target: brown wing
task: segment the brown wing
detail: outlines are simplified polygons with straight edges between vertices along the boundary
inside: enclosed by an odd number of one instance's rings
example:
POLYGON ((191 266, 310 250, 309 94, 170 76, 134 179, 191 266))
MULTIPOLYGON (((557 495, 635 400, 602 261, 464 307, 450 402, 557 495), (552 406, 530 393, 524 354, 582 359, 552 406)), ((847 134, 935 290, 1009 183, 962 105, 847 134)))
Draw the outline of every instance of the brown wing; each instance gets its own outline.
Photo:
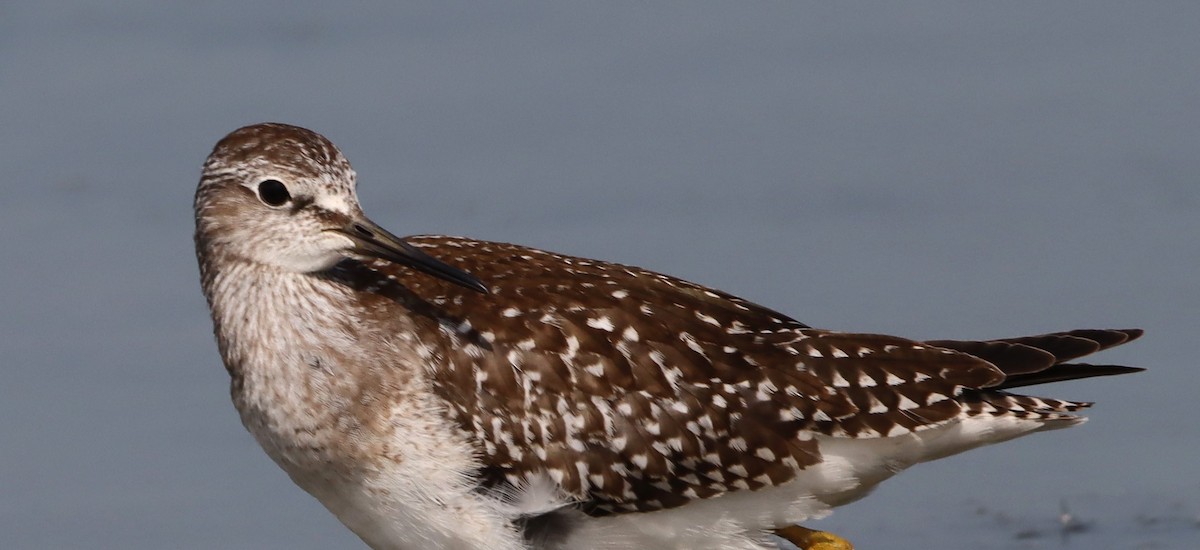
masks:
POLYGON ((491 475, 518 486, 530 476, 546 473, 591 513, 658 510, 726 492, 782 484, 820 459, 813 433, 853 437, 893 435, 937 425, 959 415, 961 391, 1000 384, 1004 375, 989 363, 967 354, 889 336, 844 334, 812 329, 769 309, 699 285, 632 267, 563 256, 512 245, 439 237, 416 237, 407 240, 438 258, 471 272, 490 287, 490 295, 480 295, 391 264, 346 265, 342 268, 385 271, 397 284, 368 289, 406 305, 437 338, 428 342, 436 391, 445 399, 452 417, 472 436, 491 475))

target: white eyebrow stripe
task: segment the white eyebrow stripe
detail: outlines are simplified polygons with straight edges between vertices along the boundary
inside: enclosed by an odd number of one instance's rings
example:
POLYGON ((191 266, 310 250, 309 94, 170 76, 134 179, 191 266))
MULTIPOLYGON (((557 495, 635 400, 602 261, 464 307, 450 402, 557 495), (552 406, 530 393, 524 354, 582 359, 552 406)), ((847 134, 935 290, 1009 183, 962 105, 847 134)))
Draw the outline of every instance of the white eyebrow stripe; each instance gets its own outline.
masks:
POLYGON ((349 202, 343 196, 327 193, 320 193, 314 200, 315 205, 322 209, 333 212, 347 215, 351 213, 351 207, 349 202))

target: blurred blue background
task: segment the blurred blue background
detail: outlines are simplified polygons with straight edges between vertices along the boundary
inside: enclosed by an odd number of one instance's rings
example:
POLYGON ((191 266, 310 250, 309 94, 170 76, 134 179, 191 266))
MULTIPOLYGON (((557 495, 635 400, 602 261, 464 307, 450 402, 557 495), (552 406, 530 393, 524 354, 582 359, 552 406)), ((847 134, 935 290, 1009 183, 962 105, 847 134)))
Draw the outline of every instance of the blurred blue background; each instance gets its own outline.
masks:
POLYGON ((838 531, 863 548, 1200 548, 1200 425, 1194 420, 1200 373, 1194 361, 1200 289, 1200 3, 902 3, 451 3, 210 2, 188 6, 132 0, 112 3, 8 1, 0 5, 0 374, 0 534, 9 549, 298 549, 363 548, 358 541, 269 461, 238 423, 199 288, 192 243, 192 195, 201 163, 217 139, 241 125, 271 120, 308 126, 332 138, 356 165, 366 212, 398 234, 447 233, 514 242, 649 267, 734 292, 820 327, 928 338, 987 338, 1083 327, 1144 327, 1145 339, 1101 356, 1103 361, 1146 366, 1147 374, 1047 386, 1039 393, 1098 401, 1090 423, 917 467, 814 526, 838 531), (1064 505, 1091 528, 1063 542, 1057 520, 1064 505))

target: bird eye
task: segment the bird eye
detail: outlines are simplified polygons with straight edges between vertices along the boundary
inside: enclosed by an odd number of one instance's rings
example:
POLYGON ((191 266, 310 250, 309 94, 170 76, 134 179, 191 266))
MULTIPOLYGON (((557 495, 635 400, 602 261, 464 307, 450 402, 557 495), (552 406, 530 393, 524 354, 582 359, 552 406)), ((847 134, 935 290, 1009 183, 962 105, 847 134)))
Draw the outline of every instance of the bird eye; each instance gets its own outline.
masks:
POLYGON ((260 200, 269 206, 276 207, 284 205, 291 200, 290 194, 286 187, 282 182, 272 179, 261 181, 258 186, 258 193, 260 200))

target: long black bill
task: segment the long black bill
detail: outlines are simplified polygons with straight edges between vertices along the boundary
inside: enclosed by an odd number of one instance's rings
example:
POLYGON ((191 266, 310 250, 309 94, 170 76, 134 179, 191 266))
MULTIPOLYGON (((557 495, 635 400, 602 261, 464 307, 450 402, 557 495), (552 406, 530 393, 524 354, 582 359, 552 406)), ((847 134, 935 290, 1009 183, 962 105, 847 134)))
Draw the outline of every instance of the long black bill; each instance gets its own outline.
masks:
POLYGON ((436 277, 484 294, 488 293, 487 287, 477 278, 463 270, 451 266, 419 250, 365 218, 353 220, 338 231, 351 238, 356 244, 355 251, 364 255, 381 259, 413 268, 436 277))

